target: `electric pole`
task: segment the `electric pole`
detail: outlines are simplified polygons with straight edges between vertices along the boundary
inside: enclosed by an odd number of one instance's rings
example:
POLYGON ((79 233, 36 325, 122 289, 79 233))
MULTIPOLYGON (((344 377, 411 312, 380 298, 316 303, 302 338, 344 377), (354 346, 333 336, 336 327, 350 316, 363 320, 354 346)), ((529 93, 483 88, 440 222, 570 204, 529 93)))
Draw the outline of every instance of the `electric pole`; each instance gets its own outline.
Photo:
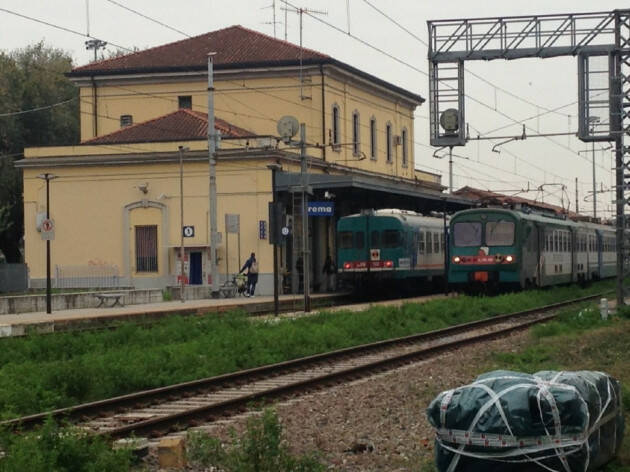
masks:
POLYGON ((218 237, 217 228, 217 213, 218 209, 217 200, 216 175, 216 150, 218 147, 218 134, 215 129, 214 104, 213 63, 213 56, 217 54, 214 52, 208 54, 208 126, 207 130, 208 142, 209 174, 209 217, 210 223, 209 236, 209 240, 211 259, 211 297, 216 298, 219 294, 219 287, 217 259, 217 252, 218 237))

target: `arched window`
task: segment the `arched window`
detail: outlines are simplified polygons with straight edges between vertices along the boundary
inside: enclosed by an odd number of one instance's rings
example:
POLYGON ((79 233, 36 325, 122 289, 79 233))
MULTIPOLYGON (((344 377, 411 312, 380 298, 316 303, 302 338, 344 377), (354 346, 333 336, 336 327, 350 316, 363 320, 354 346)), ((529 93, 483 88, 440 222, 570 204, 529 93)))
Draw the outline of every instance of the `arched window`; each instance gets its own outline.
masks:
POLYGON ((361 152, 360 149, 360 124, 359 111, 355 110, 352 116, 352 131, 353 153, 354 156, 359 156, 361 152))
POLYGON ((388 122, 386 125, 386 162, 388 163, 392 163, 393 161, 392 130, 392 124, 388 122))
POLYGON ((377 129, 375 116, 370 119, 370 158, 373 160, 377 160, 377 129))
POLYGON ((406 128, 403 128, 401 133, 402 157, 402 166, 407 168, 408 164, 409 157, 408 153, 409 151, 408 144, 408 133, 406 128))
POLYGON ((341 142, 340 123, 340 109, 338 105, 334 104, 332 108, 332 130, 331 143, 334 150, 339 151, 341 142))

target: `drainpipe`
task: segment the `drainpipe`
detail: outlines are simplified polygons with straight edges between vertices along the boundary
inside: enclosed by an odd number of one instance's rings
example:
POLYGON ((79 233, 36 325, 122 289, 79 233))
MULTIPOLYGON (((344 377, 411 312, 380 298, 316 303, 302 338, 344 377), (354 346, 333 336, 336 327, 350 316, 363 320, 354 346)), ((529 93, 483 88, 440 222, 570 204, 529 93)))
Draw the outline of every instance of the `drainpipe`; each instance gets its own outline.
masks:
POLYGON ((321 86, 321 92, 322 114, 322 157, 323 161, 326 161, 326 146, 325 148, 326 140, 325 113, 325 92, 324 77, 323 64, 320 64, 321 86))
POLYGON ((93 105, 92 109, 93 115, 93 137, 97 137, 97 96, 96 82, 95 81, 94 76, 91 77, 92 87, 92 93, 93 105))

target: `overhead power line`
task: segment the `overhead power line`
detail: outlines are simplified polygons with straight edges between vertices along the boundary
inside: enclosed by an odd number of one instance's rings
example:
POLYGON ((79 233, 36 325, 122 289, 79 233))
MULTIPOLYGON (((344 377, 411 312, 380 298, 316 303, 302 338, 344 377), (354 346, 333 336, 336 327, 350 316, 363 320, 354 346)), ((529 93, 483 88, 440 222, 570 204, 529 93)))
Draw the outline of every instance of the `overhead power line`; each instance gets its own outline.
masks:
POLYGON ((189 38, 193 37, 192 36, 180 30, 160 21, 153 18, 138 11, 121 4, 113 0, 105 0, 110 3, 135 14, 146 19, 159 25, 167 28, 173 31, 183 35, 189 38))
POLYGON ((74 97, 69 99, 49 105, 37 107, 35 108, 13 112, 3 113, 0 114, 0 117, 5 117, 16 116, 31 113, 53 108, 75 101, 79 97, 74 97))

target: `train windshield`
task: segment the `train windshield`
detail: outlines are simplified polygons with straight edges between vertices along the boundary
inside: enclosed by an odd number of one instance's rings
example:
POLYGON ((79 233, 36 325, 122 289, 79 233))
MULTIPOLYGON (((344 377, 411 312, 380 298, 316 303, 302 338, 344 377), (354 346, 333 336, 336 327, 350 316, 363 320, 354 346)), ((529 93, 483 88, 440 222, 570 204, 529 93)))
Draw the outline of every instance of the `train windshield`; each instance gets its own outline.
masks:
POLYGON ((340 249, 349 249, 353 248, 354 238, 354 233, 351 231, 341 231, 338 235, 339 240, 338 244, 340 249))
POLYGON ((459 222, 454 224, 453 233, 454 245, 457 247, 466 247, 479 246, 481 245, 482 227, 481 222, 459 222))
POLYGON ((401 246, 402 238, 401 232, 397 230, 383 230, 383 248, 395 248, 401 246))
POLYGON ((487 246, 508 246, 514 243, 515 224, 511 221, 502 220, 498 221, 488 221, 486 224, 486 235, 485 237, 487 246))

